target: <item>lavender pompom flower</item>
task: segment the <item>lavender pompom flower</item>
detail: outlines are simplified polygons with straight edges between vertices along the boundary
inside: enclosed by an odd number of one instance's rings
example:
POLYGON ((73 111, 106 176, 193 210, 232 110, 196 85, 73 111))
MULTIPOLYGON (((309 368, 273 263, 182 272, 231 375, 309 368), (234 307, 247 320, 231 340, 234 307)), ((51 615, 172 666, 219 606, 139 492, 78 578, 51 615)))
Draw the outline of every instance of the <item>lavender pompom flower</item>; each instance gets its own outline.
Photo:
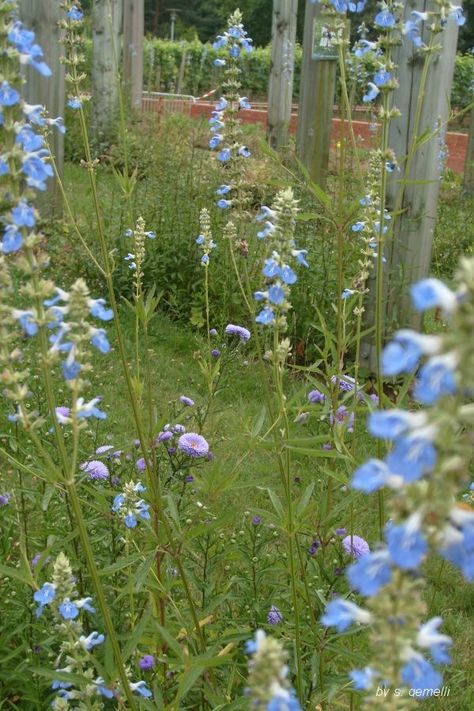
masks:
POLYGON ((109 478, 110 474, 108 467, 102 462, 97 460, 90 460, 92 461, 85 462, 80 465, 80 469, 88 474, 91 479, 96 480, 105 480, 109 478))
POLYGON ((344 549, 347 554, 357 559, 370 552, 370 548, 367 542, 361 537, 357 535, 349 535, 342 539, 342 544, 344 549))
POLYGON ((308 401, 313 404, 320 404, 324 403, 326 398, 324 394, 318 390, 316 389, 311 391, 310 391, 307 396, 308 401))
POLYGON ((179 399, 181 403, 187 407, 191 407, 194 406, 195 402, 190 398, 186 396, 182 395, 179 399))
POLYGON ((180 436, 178 443, 178 449, 186 455, 194 458, 198 458, 207 456, 209 452, 209 445, 203 436, 195 433, 187 433, 180 436))
POLYGON ((246 342, 250 339, 251 335, 250 331, 244 327, 232 324, 228 324, 225 329, 225 333, 229 335, 234 335, 239 337, 242 342, 246 342))
POLYGON ((10 500, 11 496, 9 493, 5 493, 0 495, 0 507, 2 507, 7 506, 10 500))
POLYGON ((139 662, 139 666, 141 670, 145 671, 149 671, 155 667, 156 663, 155 657, 153 655, 147 654, 142 657, 139 662))

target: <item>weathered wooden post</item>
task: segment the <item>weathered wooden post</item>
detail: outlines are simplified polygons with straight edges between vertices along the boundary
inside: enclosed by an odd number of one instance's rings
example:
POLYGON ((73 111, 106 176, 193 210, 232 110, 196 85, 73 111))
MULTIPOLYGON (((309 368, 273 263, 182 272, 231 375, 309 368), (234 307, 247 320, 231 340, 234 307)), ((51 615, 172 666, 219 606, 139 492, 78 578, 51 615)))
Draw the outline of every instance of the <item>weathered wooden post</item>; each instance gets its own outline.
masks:
POLYGON ((474 106, 470 112, 470 119, 468 137, 468 142, 465 159, 464 168, 464 179, 463 183, 464 191, 468 194, 474 194, 474 106))
MULTIPOLYGON (((410 284, 428 275, 431 263, 433 237, 436 220, 440 181, 440 137, 438 133, 420 145, 414 156, 409 175, 402 165, 401 174, 393 173, 388 185, 387 198, 389 209, 400 206, 402 214, 396 219, 392 239, 386 250, 388 283, 387 296, 387 327, 391 322, 403 326, 421 327, 421 316, 412 309, 408 288, 410 284), (407 181, 404 186, 399 183, 400 179, 407 181), (403 190, 403 201, 399 195, 399 190, 403 190)), ((399 66, 399 88, 393 93, 393 104, 401 110, 401 117, 390 122, 389 145, 398 157, 404 157, 413 139, 418 103, 422 100, 421 112, 417 136, 434 131, 447 122, 459 27, 453 19, 449 19, 446 27, 440 38, 443 49, 432 57, 424 97, 420 96, 424 54, 415 52, 413 45, 406 37, 394 60, 399 66)), ((419 0, 409 0, 405 4, 405 16, 407 20, 413 10, 424 12, 427 3, 419 0)))
POLYGON ((272 148, 278 149, 288 145, 289 129, 291 119, 294 72, 296 29, 298 0, 273 0, 272 40, 271 61, 271 72, 269 84, 268 105, 268 139, 272 148))
MULTIPOLYGON (((63 47, 60 43, 61 33, 58 23, 64 16, 64 12, 61 8, 58 0, 20 0, 20 13, 21 19, 27 27, 36 33, 36 41, 41 47, 44 53, 44 57, 52 72, 52 77, 42 77, 34 68, 26 67, 25 71, 26 83, 23 90, 26 101, 31 104, 40 104, 44 106, 51 117, 64 116, 65 106, 65 76, 64 67, 59 60, 63 54, 63 47)), ((43 215, 49 210, 51 215, 60 215, 62 208, 62 197, 56 180, 50 180, 45 194, 41 196, 43 215)), ((64 164, 64 136, 55 129, 50 136, 51 148, 60 177, 62 177, 64 164)))
POLYGON ((122 10, 122 0, 94 0, 92 10, 93 46, 92 79, 92 135, 96 146, 100 147, 111 138, 117 110, 117 86, 118 66, 120 49, 119 38, 122 10))
POLYGON ((321 6, 306 0, 303 48, 303 59, 300 92, 297 139, 297 155, 308 170, 312 180, 324 188, 328 169, 331 126, 335 89, 338 48, 330 43, 331 30, 328 17, 321 13, 321 6))
POLYGON ((123 77, 126 91, 129 97, 131 108, 141 111, 143 87, 143 55, 144 33, 144 0, 124 0, 124 39, 123 58, 124 62, 123 77))
MULTIPOLYGON (((401 116, 391 121, 389 132, 389 146, 401 162, 400 171, 394 171, 390 177, 387 190, 387 208, 401 213, 394 217, 394 227, 384 249, 385 262, 384 269, 384 332, 386 337, 398 327, 421 328, 422 315, 412 309, 409 288, 411 284, 427 276, 430 271, 433 235, 435 226, 440 182, 440 133, 436 129, 444 126, 447 119, 456 51, 458 28, 454 20, 449 18, 445 31, 438 37, 443 49, 432 56, 424 92, 421 83, 426 54, 417 50, 409 39, 404 37, 402 45, 395 51, 394 60, 398 68, 399 87, 392 93, 392 104, 400 110, 401 116), (423 136, 411 160, 403 161, 414 141, 423 136)), ((375 346, 372 339, 367 339, 361 346, 362 364, 373 371, 377 368, 375 346)), ((373 274, 369 283, 370 290, 366 311, 366 326, 373 325, 375 298, 375 280, 373 274)), ((415 11, 423 12, 430 9, 423 0, 408 0, 405 4, 405 20, 415 11)), ((429 30, 424 27, 423 34, 429 35, 429 30)))

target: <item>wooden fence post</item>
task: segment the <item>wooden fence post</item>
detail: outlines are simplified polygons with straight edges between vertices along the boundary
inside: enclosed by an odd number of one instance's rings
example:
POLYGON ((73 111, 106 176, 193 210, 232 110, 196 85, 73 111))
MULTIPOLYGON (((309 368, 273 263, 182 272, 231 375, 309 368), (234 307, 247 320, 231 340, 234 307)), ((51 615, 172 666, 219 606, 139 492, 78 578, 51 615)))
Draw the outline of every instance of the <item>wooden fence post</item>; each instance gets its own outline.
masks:
POLYGON ((324 188, 328 171, 331 125, 336 82, 337 48, 331 52, 323 33, 325 16, 321 14, 321 6, 306 0, 303 48, 302 73, 301 79, 297 137, 297 156, 308 170, 312 180, 324 188))
MULTIPOLYGON (((62 31, 57 23, 64 17, 64 12, 61 8, 59 0, 20 0, 20 16, 26 27, 33 30, 36 35, 36 42, 43 50, 45 60, 52 72, 52 77, 43 77, 34 69, 26 66, 25 73, 26 83, 23 89, 24 96, 27 102, 34 105, 39 104, 44 106, 52 118, 63 117, 65 109, 65 71, 60 59, 63 54, 63 47, 60 43, 62 31)), ((41 207, 44 217, 49 212, 50 216, 60 216, 62 211, 62 198, 56 179, 51 179, 48 183, 47 191, 40 196, 41 207)), ((51 135, 51 150, 57 166, 59 174, 62 179, 64 167, 64 137, 59 131, 54 130, 51 135)))
POLYGON ((123 54, 124 66, 123 75, 125 87, 129 97, 131 107, 136 110, 141 110, 143 87, 143 55, 144 33, 144 0, 124 0, 124 43, 123 54))
MULTIPOLYGON (((401 162, 400 171, 396 170, 390 176, 387 192, 387 206, 389 211, 400 205, 401 213, 395 217, 394 229, 385 246, 384 332, 387 337, 398 327, 422 328, 422 315, 412 309, 409 285, 427 276, 430 270, 433 236, 436 220, 440 180, 440 142, 445 135, 435 131, 438 126, 446 127, 457 43, 458 27, 450 18, 440 39, 442 50, 432 58, 425 89, 417 134, 418 138, 423 137, 413 158, 409 175, 403 160, 414 139, 414 132, 425 54, 416 51, 412 42, 406 37, 393 56, 398 68, 399 87, 392 93, 392 105, 401 110, 401 116, 391 121, 389 132, 389 146, 401 162), (403 188, 401 180, 406 181, 403 188)), ((361 348, 361 365, 376 371, 375 346, 372 339, 366 339, 361 348)), ((366 311, 366 326, 373 325, 375 298, 375 281, 373 273, 368 285, 370 290, 366 311)), ((408 0, 405 4, 405 20, 414 10, 422 12, 429 8, 424 0, 408 0)))
POLYGON ((122 5, 121 0, 94 0, 92 10, 93 51, 92 74, 92 135, 96 146, 100 147, 111 138, 117 111, 117 86, 118 66, 120 51, 119 39, 122 5))
POLYGON ((271 59, 271 72, 269 84, 268 105, 268 138, 271 148, 278 149, 288 145, 289 129, 291 119, 294 75, 295 48, 298 0, 273 0, 272 40, 271 59))
POLYGON ((470 194, 474 194, 474 106, 470 112, 470 117, 468 138, 468 142, 465 159, 464 168, 464 178, 463 185, 465 193, 470 194))

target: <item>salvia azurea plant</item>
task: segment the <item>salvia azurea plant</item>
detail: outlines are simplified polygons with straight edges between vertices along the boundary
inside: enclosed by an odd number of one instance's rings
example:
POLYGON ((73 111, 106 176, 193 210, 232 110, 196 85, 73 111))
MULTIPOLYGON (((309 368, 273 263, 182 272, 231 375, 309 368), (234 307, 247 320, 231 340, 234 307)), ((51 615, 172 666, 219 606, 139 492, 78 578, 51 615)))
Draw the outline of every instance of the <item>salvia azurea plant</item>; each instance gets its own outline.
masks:
MULTIPOLYGON (((254 214, 245 174, 252 160, 237 113, 250 105, 240 94, 239 57, 253 49, 237 10, 216 43, 224 73, 223 92, 211 119, 211 146, 223 171, 215 201, 229 220, 219 235, 206 208, 200 212, 196 259, 204 281, 206 333, 194 355, 204 378, 203 398, 187 392, 165 403, 156 395, 159 364, 153 362, 151 333, 159 298, 143 284, 147 239, 160 240, 134 209, 135 180, 125 169, 119 180, 128 207, 125 243, 134 296, 119 310, 114 286, 115 254, 109 250, 88 137, 81 66, 83 15, 79 2, 65 2, 63 25, 70 107, 80 125, 95 222, 97 249, 83 236, 63 191, 75 235, 102 277, 107 298, 93 298, 83 278, 68 286, 55 282, 35 200, 55 171, 47 146, 49 130, 64 130, 63 121, 23 101, 21 64, 31 65, 44 77, 51 75, 32 32, 19 22, 16 1, 0 0, 0 97, 2 228, 0 264, 0 368, 7 437, 2 437, 0 455, 12 477, 0 495, 3 520, 15 522, 4 549, 8 564, 0 566, 1 585, 20 582, 29 587, 26 602, 10 594, 9 610, 21 610, 25 627, 9 636, 0 676, 1 702, 16 704, 20 673, 34 679, 17 708, 89 709, 248 709, 286 711, 333 708, 334 698, 349 707, 410 709, 419 699, 438 695, 453 644, 440 616, 428 614, 426 565, 453 565, 469 583, 474 577, 474 514, 469 489, 473 412, 474 259, 463 259, 453 289, 431 278, 410 287, 416 310, 438 309, 447 325, 436 336, 403 329, 382 349, 381 313, 376 326, 380 365, 375 385, 362 383, 356 365, 349 375, 347 325, 350 310, 356 316, 356 348, 360 339, 367 276, 374 265, 382 288, 385 245, 397 215, 385 205, 386 178, 401 162, 385 143, 387 122, 396 114, 387 99, 397 80, 390 49, 405 35, 428 57, 437 47, 425 44, 419 30, 425 22, 436 39, 450 17, 462 23, 461 8, 440 1, 402 26, 399 3, 381 2, 375 20, 379 39, 358 41, 358 60, 373 51, 378 66, 364 96, 368 105, 381 100, 382 146, 370 155, 367 181, 360 181, 360 215, 347 221, 350 233, 361 233, 360 272, 348 289, 341 258, 338 280, 336 336, 326 329, 320 360, 308 370, 296 366, 290 326, 296 285, 313 261, 299 240, 300 192, 285 185, 254 214), (241 377, 243 353, 258 373, 262 411, 245 417, 241 431, 227 447, 221 390, 241 377), (228 274, 248 309, 249 324, 214 328, 209 293, 215 250, 228 251, 228 274), (127 410, 126 435, 104 434, 102 428, 114 406, 96 390, 103 369, 118 360, 121 410, 127 410), (367 543, 377 536, 357 522, 361 495, 378 494, 380 541, 367 543), (366 409, 370 436, 377 438, 377 455, 359 465, 366 409), (27 654, 8 687, 9 657, 21 633, 27 654), (404 402, 392 407, 384 386, 389 378, 404 378, 404 402), (134 332, 129 344, 122 324, 131 311, 134 332), (39 534, 32 533, 27 515, 33 513, 41 522, 39 534)), ((335 17, 362 10, 365 3, 329 2, 324 9, 335 17)))

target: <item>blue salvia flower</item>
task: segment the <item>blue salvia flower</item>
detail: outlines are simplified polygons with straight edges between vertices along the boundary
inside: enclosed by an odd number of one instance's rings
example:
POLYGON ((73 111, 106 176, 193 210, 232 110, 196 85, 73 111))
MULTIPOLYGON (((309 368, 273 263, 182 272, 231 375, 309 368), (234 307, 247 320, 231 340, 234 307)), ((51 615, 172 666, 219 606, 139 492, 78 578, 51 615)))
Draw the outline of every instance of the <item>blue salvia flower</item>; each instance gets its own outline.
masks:
POLYGON ((250 699, 252 708, 260 709, 268 711, 303 711, 288 680, 287 654, 279 641, 267 636, 263 630, 257 630, 254 639, 248 641, 245 646, 245 650, 250 656, 248 664, 248 687, 245 692, 250 699))
MULTIPOLYGON (((369 625, 376 644, 376 659, 364 669, 355 669, 350 675, 354 688, 373 694, 374 684, 382 681, 386 687, 415 690, 423 697, 442 685, 442 676, 436 665, 450 664, 451 638, 439 631, 442 621, 440 616, 423 622, 425 607, 420 602, 425 581, 418 573, 428 555, 436 552, 459 569, 467 581, 474 581, 474 510, 455 503, 460 490, 465 490, 471 451, 469 438, 461 424, 472 405, 465 405, 463 394, 474 391, 473 375, 474 345, 467 325, 474 317, 474 259, 463 261, 459 274, 461 285, 455 293, 437 280, 424 280, 411 288, 413 302, 418 309, 443 308, 452 320, 454 332, 435 337, 404 330, 395 335, 395 350, 387 346, 384 364, 394 371, 396 354, 402 360, 401 371, 414 370, 422 361, 413 392, 414 399, 429 408, 421 411, 405 411, 399 408, 371 413, 368 422, 369 432, 376 437, 394 442, 392 448, 383 461, 372 459, 361 465, 353 475, 352 487, 369 493, 386 486, 394 490, 391 518, 384 531, 385 545, 363 556, 348 568, 347 577, 352 589, 365 597, 370 618, 369 625), (393 639, 400 639, 400 644, 394 644, 393 639)), ((340 632, 359 621, 357 609, 345 600, 330 601, 322 620, 323 624, 334 626, 340 632)))
POLYGON ((296 265, 308 266, 306 259, 307 250, 296 249, 294 238, 294 233, 298 208, 298 203, 294 198, 293 191, 289 189, 279 192, 272 207, 263 206, 256 219, 260 222, 265 220, 263 228, 257 234, 257 238, 269 241, 271 251, 270 256, 265 259, 262 271, 266 281, 265 288, 254 293, 255 300, 261 302, 262 308, 256 317, 256 322, 262 325, 270 325, 277 324, 284 329, 286 325, 286 315, 290 307, 289 299, 291 286, 297 281, 297 273, 292 266, 296 265))
POLYGON ((114 499, 112 507, 112 511, 120 516, 127 528, 135 528, 140 520, 146 521, 150 519, 149 506, 139 495, 145 491, 145 487, 139 482, 130 481, 126 484, 122 493, 117 495, 114 499))

